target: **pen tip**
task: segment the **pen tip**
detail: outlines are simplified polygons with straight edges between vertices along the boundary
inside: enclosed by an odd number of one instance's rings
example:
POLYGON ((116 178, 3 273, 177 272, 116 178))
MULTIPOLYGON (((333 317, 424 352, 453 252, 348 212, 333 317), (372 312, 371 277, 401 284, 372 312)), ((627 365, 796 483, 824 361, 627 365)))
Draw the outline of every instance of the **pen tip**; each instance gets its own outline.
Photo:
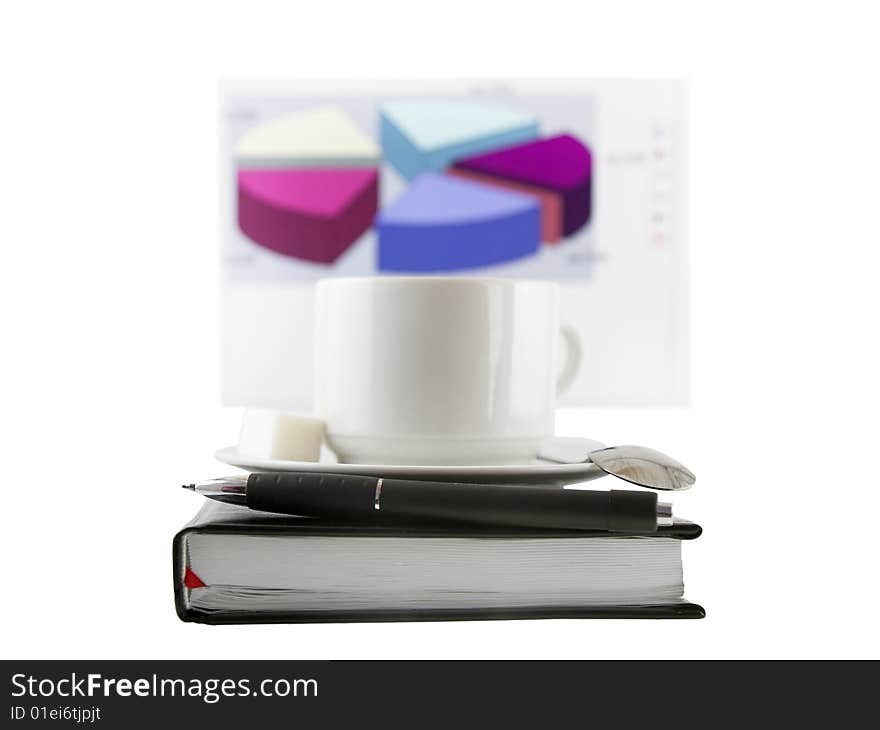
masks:
POLYGON ((195 484, 185 484, 181 486, 183 487, 181 488, 192 490, 194 491, 195 489, 195 484))

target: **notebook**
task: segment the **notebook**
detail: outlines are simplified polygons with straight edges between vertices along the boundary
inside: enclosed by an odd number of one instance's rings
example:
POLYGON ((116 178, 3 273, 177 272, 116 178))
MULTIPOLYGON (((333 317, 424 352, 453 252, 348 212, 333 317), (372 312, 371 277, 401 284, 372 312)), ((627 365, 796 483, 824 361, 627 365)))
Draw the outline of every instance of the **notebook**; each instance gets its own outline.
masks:
POLYGON ((258 512, 239 506, 207 501, 197 516, 174 537, 173 552, 176 609, 181 620, 213 624, 246 623, 452 620, 617 617, 650 618, 702 618, 703 608, 684 599, 681 544, 700 535, 701 527, 681 519, 648 535, 517 528, 489 528, 448 524, 344 523, 258 512))

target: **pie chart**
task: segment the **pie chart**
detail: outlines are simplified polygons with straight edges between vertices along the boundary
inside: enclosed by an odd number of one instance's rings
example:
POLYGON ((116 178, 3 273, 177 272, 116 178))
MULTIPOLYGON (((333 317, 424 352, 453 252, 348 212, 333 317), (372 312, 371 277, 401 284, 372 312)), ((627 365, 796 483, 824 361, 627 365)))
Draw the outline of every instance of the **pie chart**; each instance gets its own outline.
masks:
POLYGON ((295 112, 274 118, 251 129, 239 140, 235 154, 240 167, 251 168, 282 167, 377 167, 381 158, 379 146, 356 125, 343 109, 335 107, 322 107, 295 112))
POLYGON ((431 272, 481 267, 500 263, 535 253, 540 245, 540 207, 535 199, 526 195, 436 173, 426 173, 416 178, 403 196, 377 218, 379 241, 378 270, 391 271, 431 272))
POLYGON ((558 245, 585 227, 591 218, 592 153, 586 144, 570 133, 541 134, 539 119, 530 114, 479 99, 415 99, 388 102, 378 106, 378 144, 340 107, 323 107, 303 110, 271 119, 247 131, 236 146, 239 230, 256 245, 288 257, 326 265, 334 264, 371 229, 375 231, 376 250, 375 269, 380 272, 442 273, 481 268, 536 255, 543 244, 558 245), (406 182, 403 191, 379 212, 379 190, 383 164, 406 182))
POLYGON ((591 155, 585 145, 572 136, 566 134, 538 140, 459 160, 454 166, 452 172, 485 183, 533 195, 542 201, 542 227, 545 239, 554 244, 563 237, 571 235, 584 226, 590 217, 591 155))
POLYGON ((402 175, 409 180, 424 172, 440 172, 460 158, 536 138, 538 134, 538 120, 533 116, 482 102, 464 99, 452 100, 424 100, 420 99, 387 103, 380 108, 381 143, 385 159, 402 175))
POLYGON ((236 149, 239 229, 255 244, 280 254, 307 261, 325 264, 333 263, 370 228, 378 208, 380 150, 377 144, 361 131, 341 108, 313 109, 281 116, 253 128, 240 140, 236 149))
POLYGON ((238 171, 238 217, 241 230, 254 242, 277 253, 319 263, 333 263, 372 225, 378 202, 378 173, 376 169, 338 168, 308 169, 279 168, 260 170, 248 169, 238 171))

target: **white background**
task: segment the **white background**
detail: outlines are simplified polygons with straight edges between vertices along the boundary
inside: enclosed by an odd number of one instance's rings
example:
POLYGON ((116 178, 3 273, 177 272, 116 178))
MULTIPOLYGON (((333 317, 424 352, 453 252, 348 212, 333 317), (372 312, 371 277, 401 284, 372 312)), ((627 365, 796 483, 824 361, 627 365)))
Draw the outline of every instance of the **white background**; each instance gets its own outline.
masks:
POLYGON ((876 657, 879 653, 877 566, 880 487, 877 464, 880 154, 876 28, 863 3, 655 3, 398 3, 258 3, 241 3, 67 3, 5 3, 0 11, 2 284, 2 440, 3 452, 1 648, 3 658, 682 657, 876 657), (700 477, 696 490, 676 497, 676 511, 705 525, 704 537, 685 547, 687 595, 707 607, 708 619, 688 622, 562 621, 436 624, 208 627, 179 623, 172 606, 170 540, 198 505, 178 484, 221 471, 210 454, 236 437, 239 414, 218 405, 218 77, 241 75, 400 75, 415 76, 688 76, 692 95, 692 409, 562 412, 559 432, 656 446, 686 461, 700 477))

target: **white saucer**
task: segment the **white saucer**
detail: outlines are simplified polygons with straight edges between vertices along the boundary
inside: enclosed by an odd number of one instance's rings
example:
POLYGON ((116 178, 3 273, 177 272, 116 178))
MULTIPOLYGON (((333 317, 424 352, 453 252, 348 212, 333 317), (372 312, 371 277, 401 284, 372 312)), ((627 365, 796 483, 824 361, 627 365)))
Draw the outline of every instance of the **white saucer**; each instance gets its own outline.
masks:
MULTIPOLYGON (((605 473, 592 463, 580 463, 562 464, 539 461, 520 465, 445 465, 441 466, 419 465, 388 465, 339 463, 331 459, 325 459, 319 462, 300 462, 250 457, 239 453, 236 445, 216 451, 215 456, 221 462, 250 471, 287 471, 320 472, 430 481, 450 481, 472 483, 525 484, 574 484, 602 477, 605 473)), ((578 439, 583 445, 583 453, 606 447, 602 443, 588 439, 578 439)), ((570 445, 574 439, 565 439, 570 445)))

